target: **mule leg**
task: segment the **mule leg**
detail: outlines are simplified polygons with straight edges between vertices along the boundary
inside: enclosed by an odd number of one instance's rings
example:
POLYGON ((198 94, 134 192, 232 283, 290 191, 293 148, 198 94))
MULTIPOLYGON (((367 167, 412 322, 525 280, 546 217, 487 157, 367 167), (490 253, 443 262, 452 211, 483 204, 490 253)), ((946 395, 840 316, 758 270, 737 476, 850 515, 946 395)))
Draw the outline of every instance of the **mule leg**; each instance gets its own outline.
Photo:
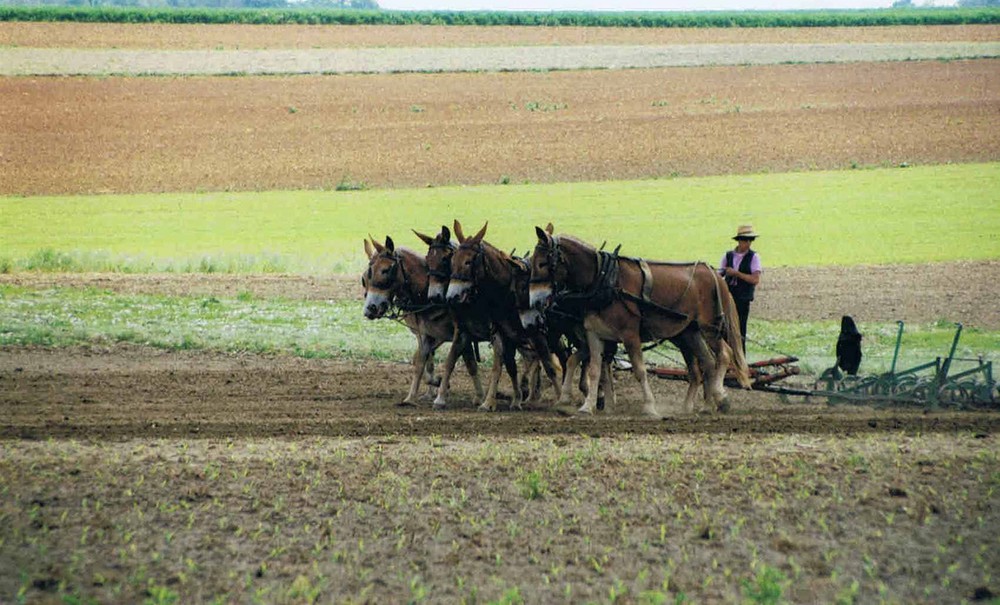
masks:
MULTIPOLYGON (((496 408, 496 397, 500 374, 502 370, 502 353, 503 343, 498 333, 493 338, 492 342, 493 358, 493 363, 487 387, 487 393, 479 409, 486 411, 494 411, 496 408)), ((515 392, 518 386, 515 383, 515 392)))
POLYGON ((514 391, 510 409, 515 409, 519 410, 523 409, 523 400, 518 377, 518 370, 516 358, 517 348, 513 341, 503 341, 501 348, 502 358, 514 391))
POLYGON ((601 385, 604 389, 607 401, 607 405, 610 405, 613 409, 616 405, 616 391, 614 381, 613 369, 611 361, 604 362, 604 365, 607 376, 606 381, 601 385))
POLYGON ((478 372, 478 363, 476 359, 474 347, 473 343, 469 342, 462 352, 463 361, 467 370, 473 381, 476 395, 476 400, 482 400, 484 396, 484 391, 481 379, 478 372))
POLYGON ((712 385, 712 393, 716 408, 720 412, 725 413, 729 411, 728 394, 725 388, 724 380, 732 359, 732 350, 726 342, 721 339, 716 339, 716 374, 715 379, 712 385))
POLYGON ((697 360, 694 355, 693 349, 686 336, 682 333, 680 336, 670 339, 682 354, 687 372, 687 377, 688 387, 681 411, 685 414, 691 414, 695 412, 696 401, 702 382, 702 375, 697 360))
POLYGON ((644 403, 643 414, 649 417, 659 419, 662 417, 657 408, 656 402, 650 386, 645 366, 642 350, 642 343, 638 333, 628 335, 624 341, 625 348, 632 366, 633 375, 640 384, 642 388, 644 399, 644 403))
POLYGON ((612 406, 616 405, 613 381, 613 365, 614 357, 617 351, 617 342, 606 342, 605 342, 602 358, 602 370, 600 382, 598 386, 599 392, 598 391, 597 410, 605 410, 606 396, 610 397, 612 406))
POLYGON ((521 390, 523 398, 528 401, 534 401, 538 395, 537 389, 538 385, 537 375, 539 371, 539 360, 533 355, 526 354, 522 352, 521 360, 522 366, 519 373, 520 379, 520 384, 518 388, 521 390))
POLYGON ((539 401, 541 397, 542 384, 541 379, 541 361, 536 358, 532 358, 526 365, 526 369, 524 373, 526 378, 528 387, 527 392, 528 393, 527 400, 532 403, 539 401))
POLYGON ((456 329, 454 337, 446 360, 445 365, 436 397, 433 404, 434 409, 440 410, 446 408, 446 401, 450 386, 450 378, 456 364, 458 356, 464 353, 465 349, 469 347, 470 341, 469 337, 465 334, 456 329))
POLYGON ((568 357, 565 370, 563 374, 563 382, 560 394, 556 402, 561 405, 571 403, 572 397, 572 390, 573 378, 580 363, 582 352, 579 348, 568 357))
POLYGON ((427 338, 417 335, 417 346, 412 358, 413 373, 409 390, 406 396, 398 405, 403 406, 415 404, 422 379, 425 379, 428 357, 425 352, 427 348, 425 342, 427 338))
POLYGON ((592 332, 587 332, 587 344, 589 351, 589 359, 586 367, 587 387, 586 396, 583 405, 579 408, 578 413, 585 414, 592 414, 595 412, 598 393, 598 386, 600 379, 602 360, 603 342, 597 334, 592 332))
POLYGON ((557 355, 553 352, 549 352, 547 357, 543 358, 542 365, 545 370, 547 375, 553 386, 557 401, 561 396, 562 385, 563 377, 563 372, 562 365, 557 355))
POLYGON ((435 379, 434 372, 434 353, 439 345, 436 341, 429 344, 429 351, 425 362, 423 375, 424 381, 428 388, 425 394, 419 398, 422 400, 432 400, 436 394, 437 388, 440 383, 440 379, 435 379))
POLYGON ((685 331, 684 335, 686 342, 691 348, 701 370, 704 374, 703 378, 704 384, 704 394, 706 402, 714 402, 713 390, 717 381, 720 389, 725 373, 725 367, 720 375, 717 369, 717 362, 716 357, 709 347, 699 330, 690 329, 685 331))

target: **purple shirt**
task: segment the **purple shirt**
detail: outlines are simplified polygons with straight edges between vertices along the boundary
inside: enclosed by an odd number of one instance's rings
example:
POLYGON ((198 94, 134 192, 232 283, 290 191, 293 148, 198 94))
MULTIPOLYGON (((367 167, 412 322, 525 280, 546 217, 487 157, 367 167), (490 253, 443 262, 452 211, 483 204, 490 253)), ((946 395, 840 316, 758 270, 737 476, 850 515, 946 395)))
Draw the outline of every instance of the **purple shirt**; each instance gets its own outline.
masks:
MULTIPOLYGON (((759 252, 753 251, 755 255, 751 258, 750 269, 750 274, 761 273, 762 269, 759 252)), ((733 261, 731 266, 738 270, 745 254, 737 251, 733 249, 733 261)), ((728 252, 723 254, 719 265, 720 269, 719 274, 725 276, 725 272, 726 262, 726 256, 728 252)), ((735 278, 727 279, 731 284, 735 285, 739 280, 735 278)))

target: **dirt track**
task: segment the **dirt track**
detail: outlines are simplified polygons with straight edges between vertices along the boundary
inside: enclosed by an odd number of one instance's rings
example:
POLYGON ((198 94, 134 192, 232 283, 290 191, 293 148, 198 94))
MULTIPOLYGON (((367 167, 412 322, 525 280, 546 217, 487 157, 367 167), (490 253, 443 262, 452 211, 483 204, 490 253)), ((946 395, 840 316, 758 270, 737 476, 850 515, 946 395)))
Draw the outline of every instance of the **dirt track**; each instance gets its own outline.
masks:
POLYGON ((405 364, 368 362, 358 363, 261 356, 158 351, 139 347, 117 346, 67 350, 13 349, 0 354, 0 408, 3 412, 0 438, 32 438, 118 439, 172 437, 190 438, 407 435, 414 436, 445 435, 455 437, 478 435, 504 436, 583 433, 595 436, 686 433, 753 434, 784 433, 855 434, 875 431, 940 432, 966 431, 992 433, 1000 431, 1000 415, 964 412, 927 415, 922 412, 876 411, 866 408, 782 404, 769 393, 731 391, 735 413, 718 417, 680 416, 679 409, 686 384, 654 379, 654 387, 668 420, 651 421, 641 417, 641 390, 626 372, 618 375, 619 403, 597 418, 566 418, 542 409, 534 412, 487 414, 476 411, 472 386, 463 369, 457 372, 450 412, 432 413, 428 404, 403 409, 394 405, 405 392, 408 370, 405 364))

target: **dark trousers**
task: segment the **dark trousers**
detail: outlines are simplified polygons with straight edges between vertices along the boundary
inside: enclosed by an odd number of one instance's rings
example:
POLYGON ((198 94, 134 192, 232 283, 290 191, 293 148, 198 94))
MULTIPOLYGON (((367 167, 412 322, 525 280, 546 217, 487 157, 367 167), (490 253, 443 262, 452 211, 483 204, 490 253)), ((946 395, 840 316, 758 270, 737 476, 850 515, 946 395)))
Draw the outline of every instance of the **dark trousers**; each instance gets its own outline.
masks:
POLYGON ((739 318, 740 324, 740 330, 742 338, 744 355, 746 352, 746 343, 747 325, 751 301, 747 299, 734 299, 735 304, 739 318))

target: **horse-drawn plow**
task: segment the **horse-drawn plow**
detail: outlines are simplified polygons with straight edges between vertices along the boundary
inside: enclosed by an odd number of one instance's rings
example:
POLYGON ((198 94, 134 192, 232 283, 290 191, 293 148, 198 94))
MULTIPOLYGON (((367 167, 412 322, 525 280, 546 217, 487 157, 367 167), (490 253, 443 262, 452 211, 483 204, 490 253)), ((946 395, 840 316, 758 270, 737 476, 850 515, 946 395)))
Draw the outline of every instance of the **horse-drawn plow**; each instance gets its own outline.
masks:
MULTIPOLYGON (((992 362, 981 357, 973 358, 955 357, 963 326, 959 322, 948 355, 909 368, 897 369, 905 322, 899 321, 891 368, 885 373, 861 376, 841 376, 832 368, 824 372, 810 388, 777 384, 784 379, 802 374, 795 356, 785 356, 749 363, 753 389, 778 393, 784 396, 803 396, 808 402, 813 398, 825 398, 830 405, 847 404, 886 406, 910 406, 931 409, 949 408, 964 409, 1000 409, 1000 388, 993 374, 992 362)), ((661 378, 686 380, 687 371, 673 367, 654 367, 650 371, 661 378)), ((738 386, 735 377, 727 376, 726 386, 738 386)))

